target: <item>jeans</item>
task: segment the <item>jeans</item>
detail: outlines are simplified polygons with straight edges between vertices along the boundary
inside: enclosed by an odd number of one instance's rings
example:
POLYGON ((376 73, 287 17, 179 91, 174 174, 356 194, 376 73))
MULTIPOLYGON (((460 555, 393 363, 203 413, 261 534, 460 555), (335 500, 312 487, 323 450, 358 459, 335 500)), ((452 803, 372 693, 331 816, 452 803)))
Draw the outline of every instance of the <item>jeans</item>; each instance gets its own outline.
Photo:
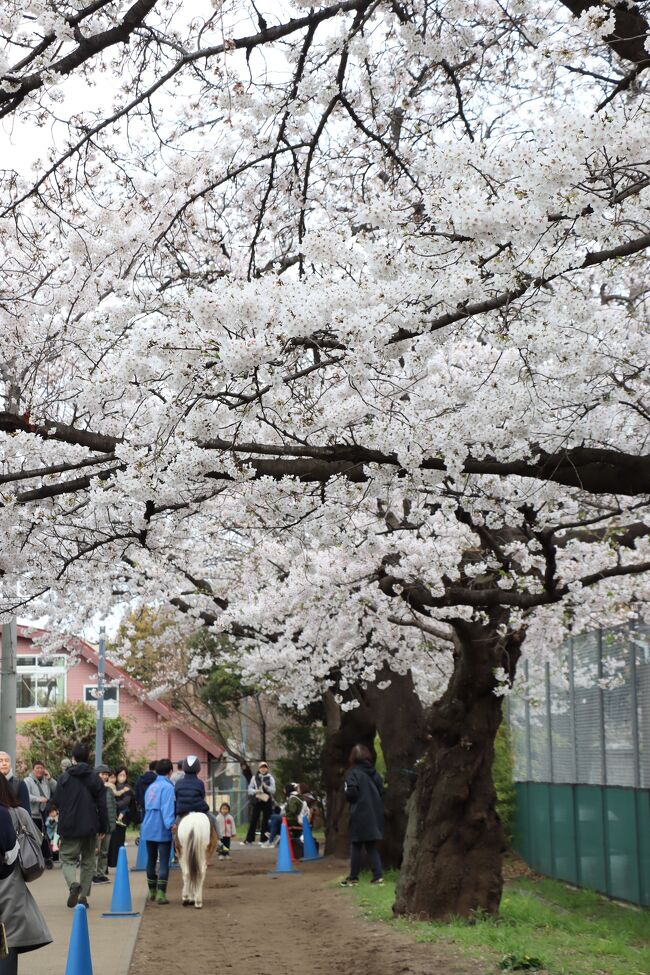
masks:
POLYGON ((262 819, 260 834, 260 841, 265 843, 267 839, 269 819, 271 814, 271 800, 265 802, 256 800, 254 804, 252 817, 246 837, 246 842, 251 843, 255 841, 258 820, 261 813, 262 819))
POLYGON ((156 841, 146 840, 147 856, 147 878, 151 890, 151 885, 158 883, 158 887, 162 889, 166 888, 168 876, 171 850, 171 841, 156 841), (157 871, 157 863, 159 859, 159 865, 157 871))
POLYGON ((362 852, 364 845, 365 847, 371 867, 374 880, 382 878, 382 866, 377 846, 376 841, 370 841, 354 842, 351 843, 351 852, 350 879, 358 879, 359 873, 361 868, 362 852))
POLYGON ((275 813, 269 817, 269 826, 270 830, 269 835, 269 843, 273 843, 280 834, 282 819, 281 814, 275 813))
POLYGON ((64 878, 69 888, 76 882, 77 862, 80 859, 80 873, 81 895, 88 897, 90 893, 95 867, 97 836, 75 838, 61 838, 60 847, 60 857, 64 878))

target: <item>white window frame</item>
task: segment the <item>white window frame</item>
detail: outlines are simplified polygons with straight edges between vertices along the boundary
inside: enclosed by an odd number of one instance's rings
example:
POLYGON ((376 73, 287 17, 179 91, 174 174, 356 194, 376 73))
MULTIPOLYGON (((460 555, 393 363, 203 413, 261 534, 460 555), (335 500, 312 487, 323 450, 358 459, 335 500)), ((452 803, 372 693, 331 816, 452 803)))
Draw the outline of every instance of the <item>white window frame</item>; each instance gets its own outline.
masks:
MULTIPOLYGON (((116 684, 107 684, 105 687, 105 694, 107 690, 115 691, 116 695, 114 705, 112 701, 107 701, 105 696, 104 703, 104 717, 119 717, 120 707, 120 687, 116 684)), ((92 696, 88 699, 86 695, 87 690, 92 690, 97 691, 97 683, 92 684, 83 684, 83 695, 82 699, 85 704, 96 708, 97 704, 97 698, 92 696)))
MULTIPOLYGON (((24 675, 28 675, 37 678, 59 676, 63 676, 63 695, 58 704, 66 703, 67 698, 67 674, 68 666, 66 656, 59 654, 54 654, 51 659, 59 659, 59 664, 55 666, 39 666, 39 662, 42 655, 38 653, 30 653, 28 654, 18 654, 16 658, 16 669, 17 679, 24 675), (25 664, 21 662, 26 658, 36 659, 36 663, 25 664)), ((17 714, 34 713, 47 713, 54 705, 45 708, 36 703, 32 706, 16 708, 17 714)))

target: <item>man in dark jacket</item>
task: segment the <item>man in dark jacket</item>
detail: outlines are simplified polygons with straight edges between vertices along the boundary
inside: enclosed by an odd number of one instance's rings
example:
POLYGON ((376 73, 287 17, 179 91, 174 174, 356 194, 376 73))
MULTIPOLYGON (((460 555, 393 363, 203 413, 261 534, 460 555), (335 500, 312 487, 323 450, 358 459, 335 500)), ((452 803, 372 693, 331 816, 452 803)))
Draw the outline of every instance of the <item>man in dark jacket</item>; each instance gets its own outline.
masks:
POLYGON ((342 886, 349 886, 357 884, 361 865, 362 852, 364 845, 369 858, 373 875, 372 884, 383 884, 382 865, 376 843, 382 839, 384 830, 383 783, 372 762, 372 757, 368 747, 361 745, 355 745, 350 756, 351 768, 346 777, 344 785, 346 799, 349 803, 349 827, 351 846, 350 875, 342 882, 342 886))
POLYGON ((108 823, 105 785, 97 774, 88 764, 89 747, 82 743, 77 743, 72 750, 72 765, 59 779, 52 802, 59 812, 60 856, 64 877, 69 888, 68 907, 73 908, 79 903, 87 906, 95 868, 95 853, 96 847, 108 830, 108 823), (75 879, 78 860, 80 865, 80 883, 75 879))

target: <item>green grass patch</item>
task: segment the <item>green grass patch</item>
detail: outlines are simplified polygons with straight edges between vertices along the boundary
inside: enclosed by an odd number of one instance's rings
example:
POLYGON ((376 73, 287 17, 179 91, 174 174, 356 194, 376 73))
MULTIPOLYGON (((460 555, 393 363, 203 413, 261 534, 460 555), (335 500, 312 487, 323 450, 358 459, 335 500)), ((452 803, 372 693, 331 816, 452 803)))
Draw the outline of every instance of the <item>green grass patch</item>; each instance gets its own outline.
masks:
POLYGON ((367 917, 376 921, 384 921, 411 934, 418 942, 434 942, 454 946, 467 956, 481 961, 481 973, 539 970, 539 964, 550 975, 650 975, 650 913, 614 904, 589 891, 572 889, 553 879, 523 877, 506 883, 499 916, 438 923, 393 918, 392 910, 397 872, 389 872, 384 887, 373 887, 366 878, 351 893, 367 917))

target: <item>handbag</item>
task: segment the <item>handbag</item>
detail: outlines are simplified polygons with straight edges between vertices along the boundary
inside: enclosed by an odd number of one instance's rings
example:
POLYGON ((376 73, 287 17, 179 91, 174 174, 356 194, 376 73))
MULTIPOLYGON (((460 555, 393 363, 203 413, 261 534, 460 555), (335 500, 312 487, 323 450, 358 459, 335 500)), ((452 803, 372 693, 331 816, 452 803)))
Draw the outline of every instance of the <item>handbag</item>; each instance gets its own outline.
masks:
POLYGON ((12 816, 19 848, 18 857, 18 862, 24 881, 29 883, 38 878, 44 873, 45 863, 40 844, 34 836, 31 830, 26 827, 18 816, 12 816))

